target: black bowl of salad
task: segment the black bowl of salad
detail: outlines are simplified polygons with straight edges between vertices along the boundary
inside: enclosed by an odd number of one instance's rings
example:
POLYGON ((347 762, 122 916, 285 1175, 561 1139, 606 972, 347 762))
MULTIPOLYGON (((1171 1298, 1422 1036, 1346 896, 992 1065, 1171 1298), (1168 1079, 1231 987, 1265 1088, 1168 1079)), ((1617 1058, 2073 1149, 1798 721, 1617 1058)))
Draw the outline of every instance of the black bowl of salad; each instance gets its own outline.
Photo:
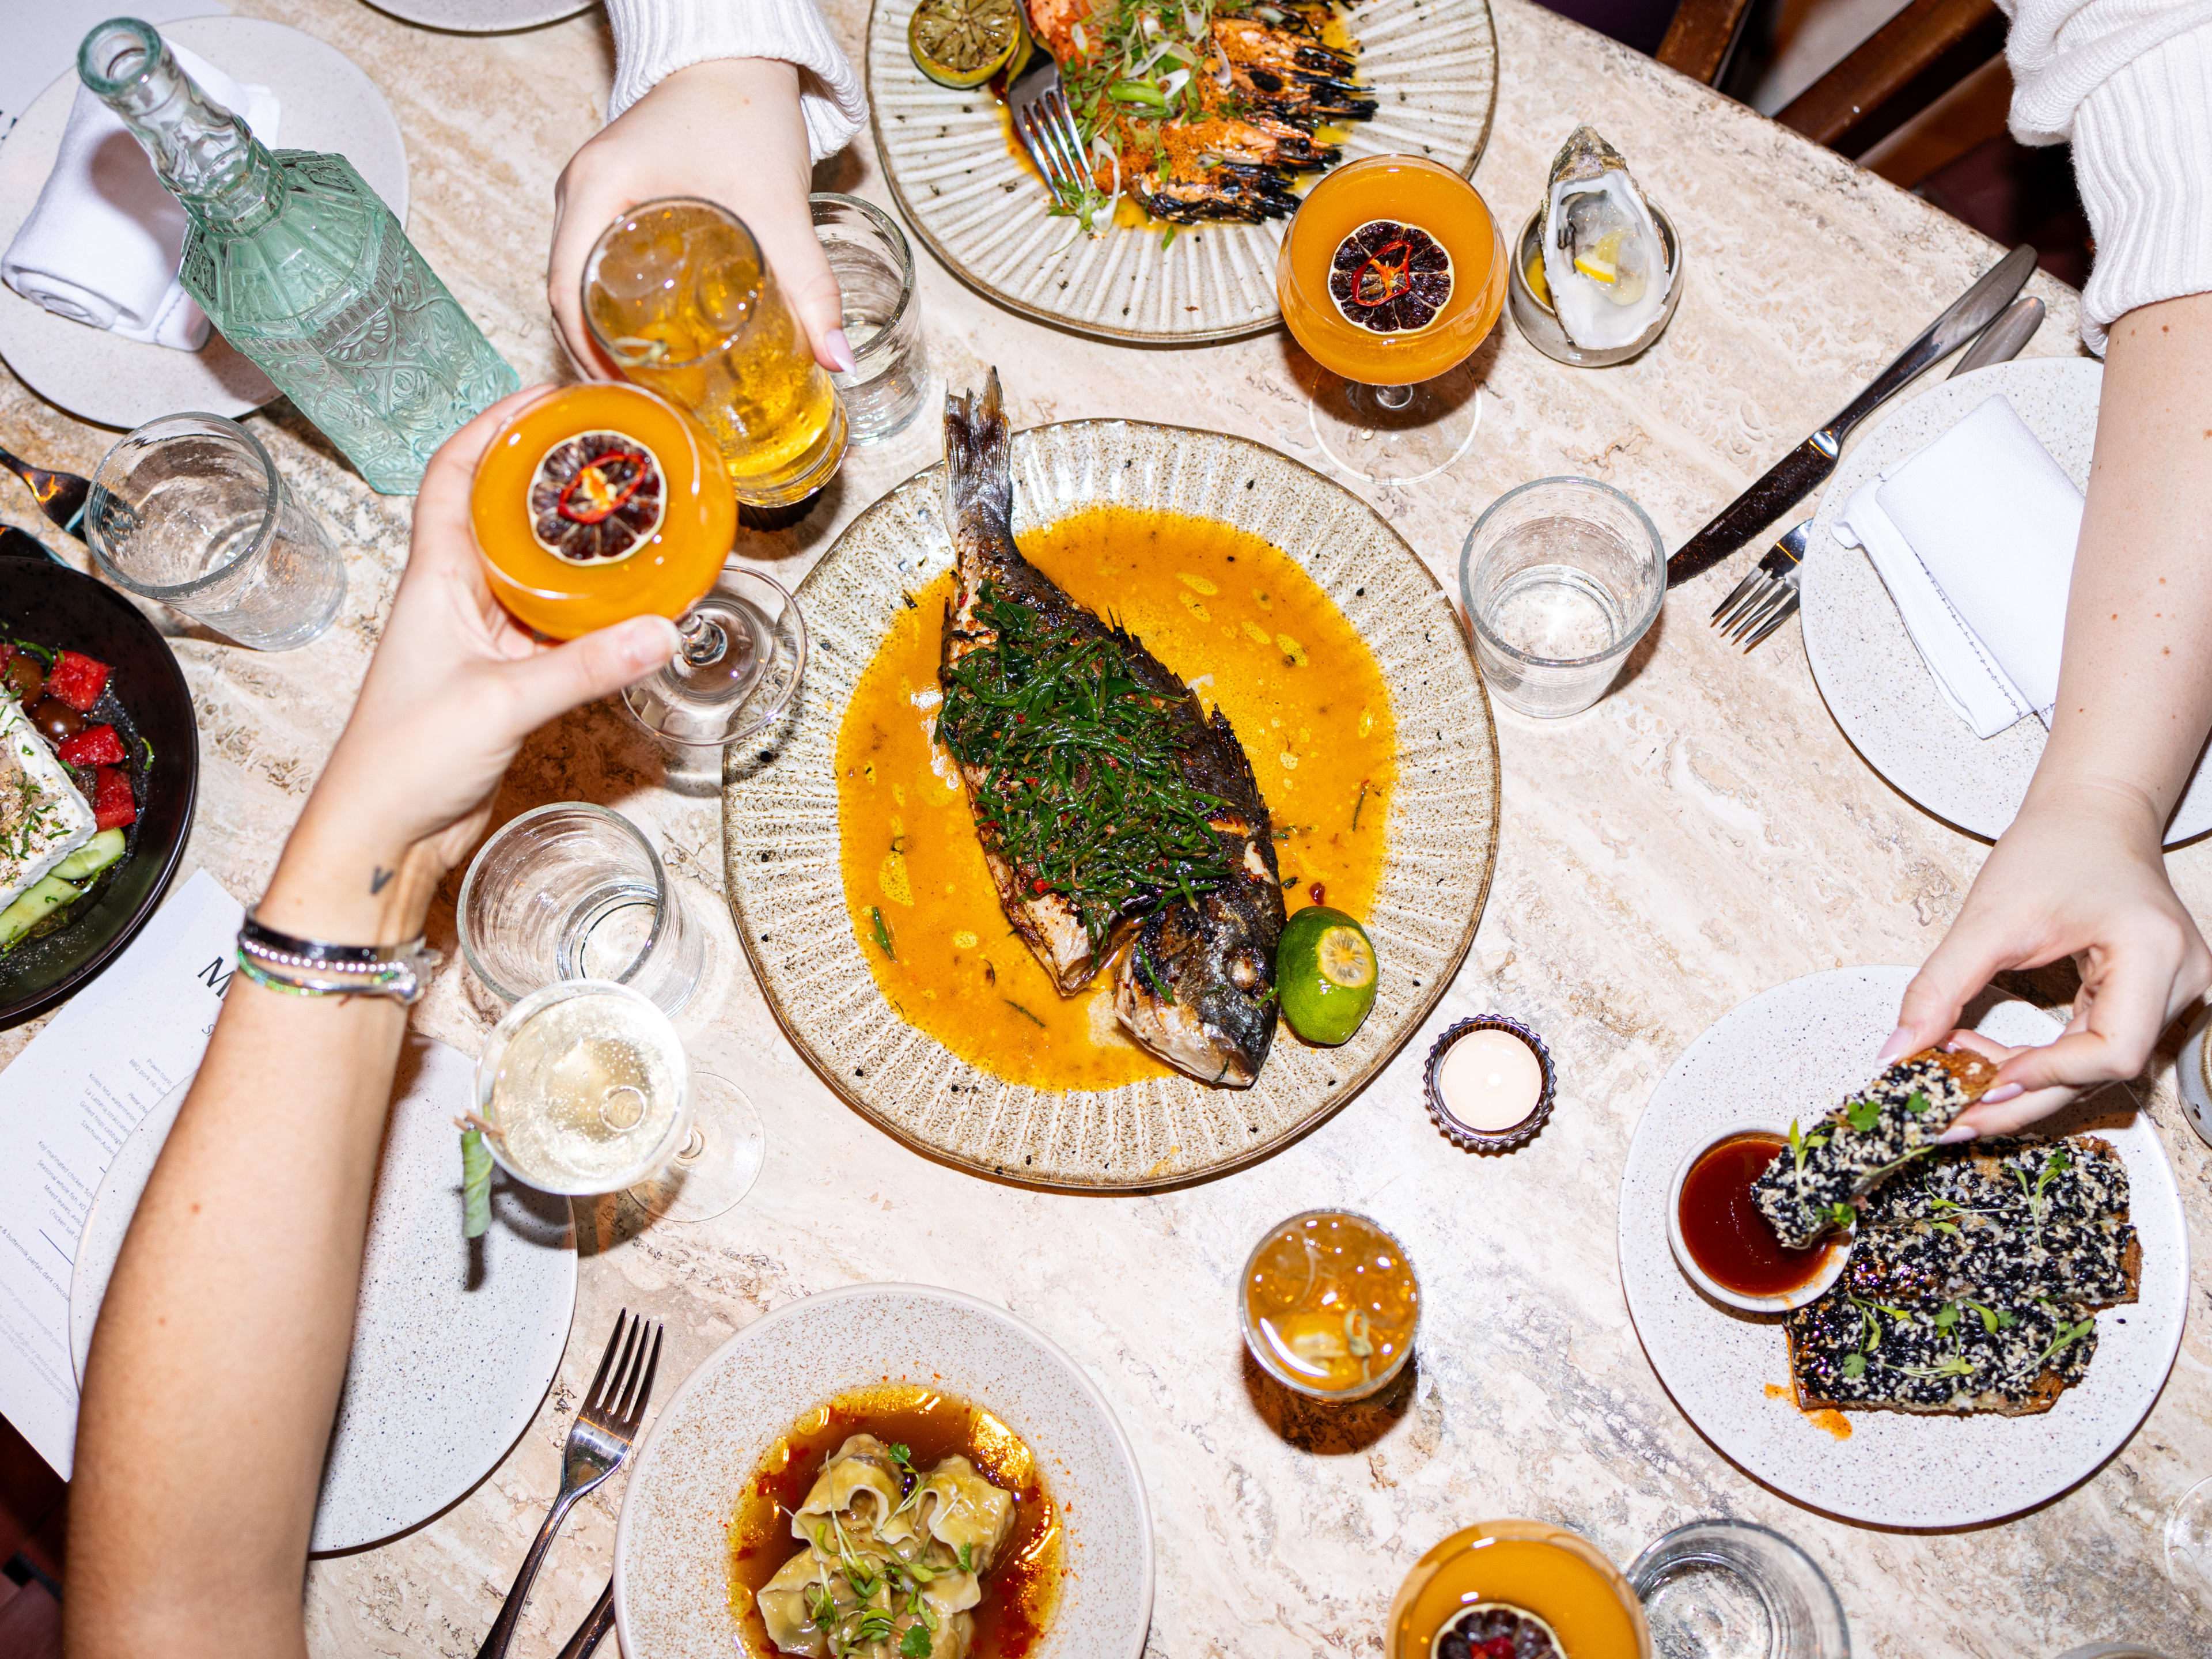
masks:
POLYGON ((154 912, 175 875, 192 820, 198 775, 198 734, 189 689, 168 642, 129 600, 100 582, 54 560, 34 538, 12 528, 0 532, 0 1029, 47 1012, 97 975, 129 943, 154 912))

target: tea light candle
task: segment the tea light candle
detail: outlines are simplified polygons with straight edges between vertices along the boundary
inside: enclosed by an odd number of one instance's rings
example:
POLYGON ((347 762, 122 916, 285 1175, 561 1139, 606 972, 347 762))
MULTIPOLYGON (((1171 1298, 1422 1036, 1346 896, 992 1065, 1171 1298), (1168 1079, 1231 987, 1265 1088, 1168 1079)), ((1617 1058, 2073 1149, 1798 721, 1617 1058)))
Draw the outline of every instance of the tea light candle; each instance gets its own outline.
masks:
POLYGON ((1467 1033, 1450 1047, 1439 1070, 1438 1085, 1449 1114, 1470 1129, 1497 1134, 1524 1122, 1534 1110, 1542 1092, 1542 1069, 1527 1043, 1503 1029, 1478 1029, 1467 1033))
POLYGON ((1548 1119, 1553 1094, 1550 1060, 1540 1037, 1517 1023, 1498 1017, 1485 1017, 1460 1023, 1444 1032, 1431 1051, 1427 1076, 1430 1113, 1447 1136, 1465 1147, 1489 1151, 1508 1151, 1532 1138, 1548 1119))

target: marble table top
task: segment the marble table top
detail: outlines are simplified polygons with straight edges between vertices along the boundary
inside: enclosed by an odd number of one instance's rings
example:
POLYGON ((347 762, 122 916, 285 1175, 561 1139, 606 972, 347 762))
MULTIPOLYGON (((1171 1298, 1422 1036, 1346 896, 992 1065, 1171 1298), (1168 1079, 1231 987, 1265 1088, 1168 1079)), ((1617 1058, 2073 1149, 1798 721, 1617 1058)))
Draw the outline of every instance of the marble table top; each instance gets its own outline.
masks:
MULTIPOLYGON (((1698 1516, 1749 1517, 1799 1540, 1837 1584, 1862 1655, 2034 1659, 2127 1635, 2179 1656, 2212 1650, 2212 1608, 2190 1604, 2162 1576, 2160 1527, 2175 1498, 2212 1470, 2212 1342, 2195 1321, 2160 1401, 2130 1444, 2087 1482, 2023 1518, 1954 1534, 1902 1534, 1839 1523, 1766 1491, 1718 1455, 1669 1401, 1635 1339, 1615 1269, 1613 1212, 1629 1134, 1656 1081, 1688 1041, 1744 997, 1819 968, 1919 961, 1938 939, 1988 849, 1916 810, 1861 763, 1821 706, 1792 623, 1747 659, 1704 625, 1742 556, 1674 595, 1617 690, 1586 714, 1547 725, 1499 711, 1504 844, 1476 946, 1431 1025, 1494 1009, 1540 1029, 1559 1064, 1559 1104, 1545 1133, 1510 1158, 1470 1159, 1438 1138, 1419 1100, 1423 1036, 1340 1114, 1268 1163, 1214 1182, 1147 1197, 1057 1197, 977 1179, 920 1159, 838 1103, 781 1036, 727 933, 691 1043, 753 1094, 771 1139, 765 1174, 742 1206, 710 1224, 648 1226, 616 1199, 580 1207, 583 1285, 568 1358, 536 1422, 494 1474, 455 1508, 396 1542, 311 1568, 305 1613, 318 1656, 472 1655, 556 1487, 557 1449, 617 1305, 666 1320, 672 1378, 766 1309, 834 1285, 891 1279, 941 1283, 998 1301, 1038 1323, 1091 1370, 1133 1437, 1157 1518, 1160 1570, 1150 1651, 1162 1659, 1380 1654, 1388 1599, 1420 1552, 1474 1519, 1526 1515, 1573 1526, 1624 1563, 1660 1533, 1698 1516), (1286 1410, 1242 1356, 1231 1279, 1267 1223, 1323 1203, 1358 1206, 1400 1232, 1425 1277, 1418 1382, 1395 1408, 1329 1416, 1286 1410)), ((1926 204, 1526 0, 1495 0, 1503 86, 1478 185, 1511 223, 1536 200, 1547 156, 1587 118, 1626 153, 1684 234, 1689 285, 1669 335, 1633 365, 1583 373, 1550 363, 1504 325, 1477 357, 1490 405, 1476 448, 1442 480, 1371 498, 1454 591, 1461 540, 1492 498, 1529 477, 1577 471, 1625 489, 1677 544, 1849 396, 1996 254, 1990 243, 1926 204)), ((599 122, 613 52, 599 15, 501 37, 415 29, 354 0, 233 0, 324 36, 367 69, 397 110, 413 165, 415 241, 527 381, 563 374, 540 276, 557 172, 599 122)), ((199 711, 204 797, 186 860, 252 899, 343 720, 404 559, 410 502, 374 496, 295 416, 255 423, 348 546, 352 582, 342 624, 308 649, 272 657, 229 647, 167 617, 199 711)), ((1095 344, 1022 320, 975 295, 923 254, 921 281, 933 370, 956 387, 998 366, 1019 423, 1118 415, 1211 425, 1312 457, 1299 378, 1314 371, 1284 334, 1171 353, 1095 344)), ((566 718, 530 742, 500 796, 501 817, 561 798, 602 802, 648 823, 680 880, 720 890, 719 797, 601 706, 566 718)), ((854 454, 820 507, 795 531, 748 538, 741 553, 794 581, 860 507, 936 455, 932 421, 854 454)), ((540 1577, 517 1650, 551 1652, 606 1582, 619 1480, 580 1507, 540 1577)), ((0 373, 0 444, 88 475, 115 434, 79 424, 0 373)), ((2179 1117, 2168 1046, 2145 1095, 2180 1176, 2209 1292, 2208 1153, 2179 1117)), ((496 1011, 457 967, 417 1011, 422 1029, 473 1052, 496 1011)), ((890 204, 866 137, 818 168, 817 183, 890 204)), ((2171 858, 2183 896, 2212 921, 2212 852, 2200 842, 2171 858)), ((2051 316, 2032 352, 2075 351, 2075 295, 2039 276, 2051 316)), ((866 0, 827 0, 832 27, 858 55, 866 0)), ((3 480, 0 517, 55 538, 3 480)), ((454 878, 431 925, 450 948, 454 878)))

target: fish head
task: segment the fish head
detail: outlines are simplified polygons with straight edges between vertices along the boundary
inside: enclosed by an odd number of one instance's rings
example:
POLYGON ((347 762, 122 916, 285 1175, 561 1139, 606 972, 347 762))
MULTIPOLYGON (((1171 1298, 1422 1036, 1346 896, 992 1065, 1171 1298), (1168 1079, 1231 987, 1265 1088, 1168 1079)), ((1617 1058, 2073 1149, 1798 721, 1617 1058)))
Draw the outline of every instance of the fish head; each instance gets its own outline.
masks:
POLYGON ((1179 898, 1153 911, 1137 930, 1118 969, 1116 1012, 1140 1044, 1192 1076, 1211 1084, 1246 1088, 1255 1081, 1271 1047, 1277 1019, 1273 953, 1281 927, 1279 897, 1254 883, 1239 883, 1198 896, 1195 906, 1179 898), (1264 900, 1277 899, 1272 916, 1264 900))

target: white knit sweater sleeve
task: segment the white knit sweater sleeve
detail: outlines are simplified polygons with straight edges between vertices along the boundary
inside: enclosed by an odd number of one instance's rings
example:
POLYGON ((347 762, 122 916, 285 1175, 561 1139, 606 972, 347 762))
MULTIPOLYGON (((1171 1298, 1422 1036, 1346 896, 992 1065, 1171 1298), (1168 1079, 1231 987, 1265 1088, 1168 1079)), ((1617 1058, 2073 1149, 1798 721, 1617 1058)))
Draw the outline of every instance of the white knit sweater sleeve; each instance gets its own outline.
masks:
POLYGON ((802 107, 813 159, 818 161, 843 146, 865 125, 868 110, 860 81, 811 0, 605 0, 617 47, 617 71, 607 111, 610 120, 625 111, 664 76, 695 64, 716 58, 762 58, 790 62, 800 70, 802 107))
POLYGON ((2082 333, 2086 344, 2101 353, 2108 325, 2130 310, 2157 301, 2212 290, 2212 0, 1998 0, 2014 17, 2007 52, 2015 86, 2009 126, 2023 144, 2049 144, 2071 138, 2077 182, 2095 240, 2095 259, 2084 296, 2082 333))

